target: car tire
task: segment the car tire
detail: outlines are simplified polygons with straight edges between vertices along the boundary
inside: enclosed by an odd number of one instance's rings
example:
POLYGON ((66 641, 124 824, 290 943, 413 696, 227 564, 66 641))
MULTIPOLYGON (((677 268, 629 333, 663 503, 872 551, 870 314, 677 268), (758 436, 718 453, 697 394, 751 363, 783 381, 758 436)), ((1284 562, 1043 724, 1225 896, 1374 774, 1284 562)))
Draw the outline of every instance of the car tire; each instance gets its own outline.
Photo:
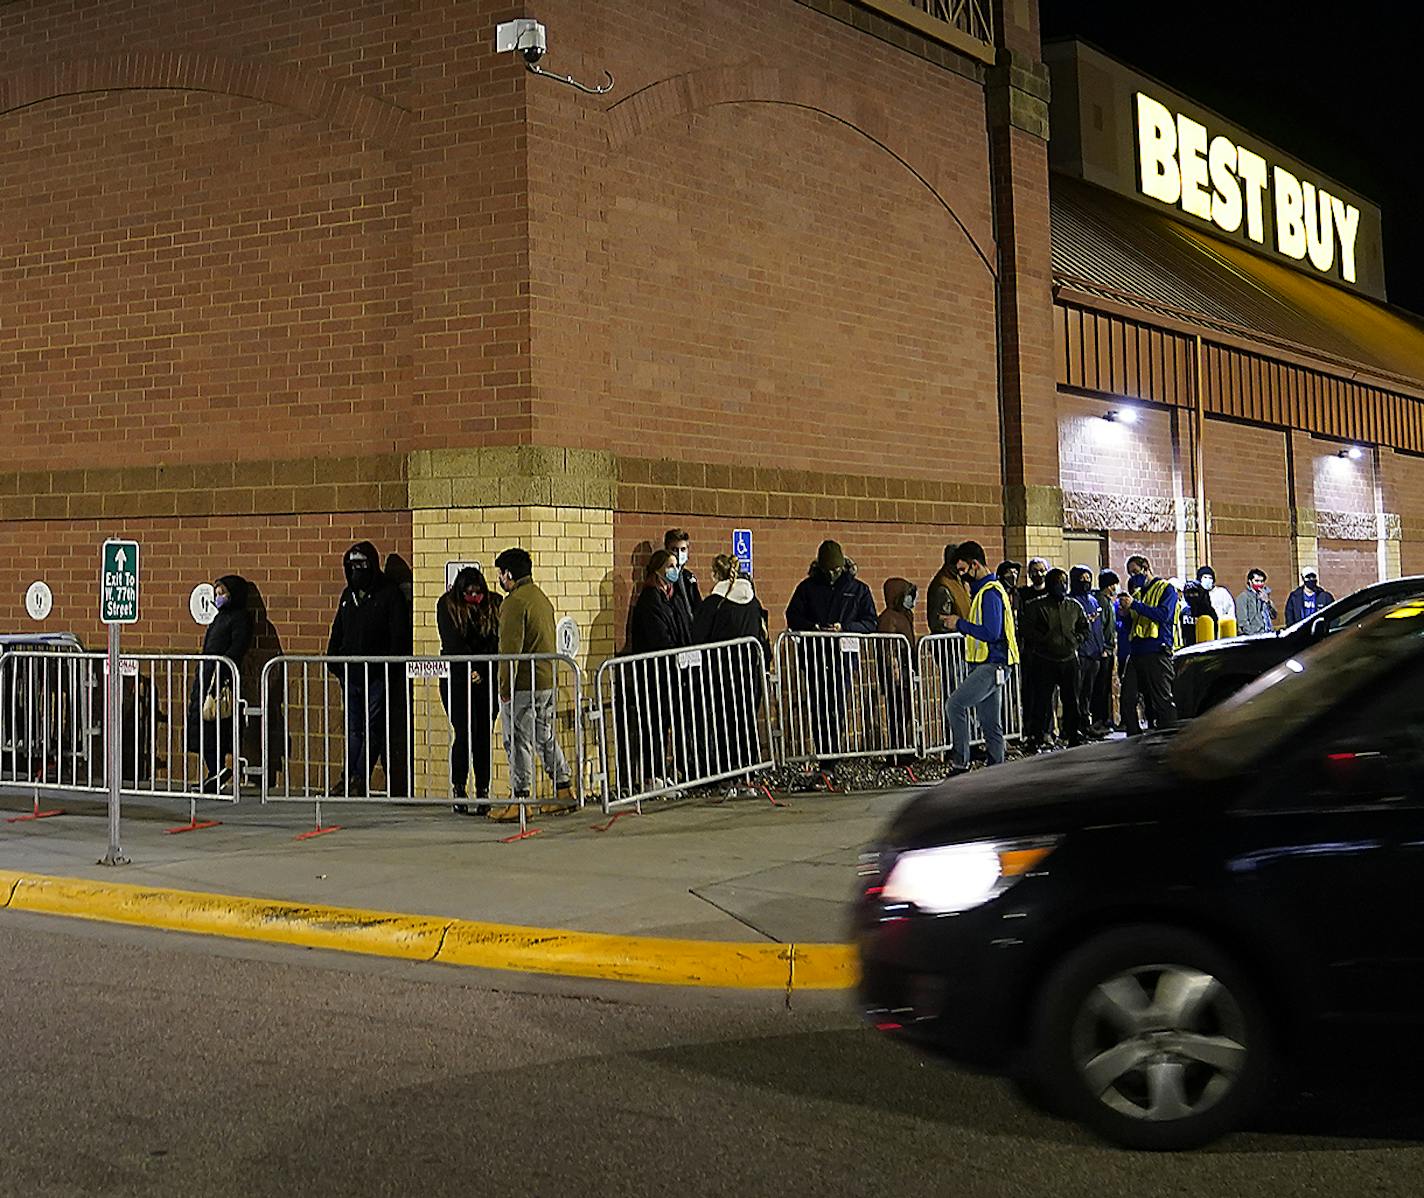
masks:
POLYGON ((1034 1013, 1031 1044, 1035 1082, 1051 1108, 1081 1122, 1101 1138, 1128 1149, 1174 1151, 1198 1147, 1242 1126, 1258 1111, 1270 1090, 1274 1053, 1270 1023, 1255 984, 1227 955, 1198 934, 1170 926, 1132 925, 1101 934, 1068 954, 1047 977, 1034 1013))

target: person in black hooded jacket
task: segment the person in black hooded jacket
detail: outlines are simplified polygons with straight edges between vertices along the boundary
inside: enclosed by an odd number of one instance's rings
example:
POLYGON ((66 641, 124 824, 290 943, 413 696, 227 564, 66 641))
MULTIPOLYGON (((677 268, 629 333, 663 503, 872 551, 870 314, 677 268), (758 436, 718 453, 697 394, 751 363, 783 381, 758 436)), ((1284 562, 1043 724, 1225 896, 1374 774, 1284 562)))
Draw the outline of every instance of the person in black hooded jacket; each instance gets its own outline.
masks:
MULTIPOLYGON (((439 681, 440 697, 451 723, 452 735, 450 764, 454 813, 471 814, 466 793, 472 753, 476 780, 475 816, 487 814, 492 767, 491 738, 496 708, 492 686, 496 663, 456 663, 451 669, 450 679, 439 681)), ((500 597, 490 591, 482 572, 472 565, 459 570, 451 587, 436 604, 436 620, 443 656, 466 657, 497 656, 499 652, 499 629, 500 597)))
MULTIPOLYGON (((677 714, 685 708, 682 686, 665 662, 655 659, 625 675, 626 682, 616 719, 622 751, 620 787, 626 794, 662 789, 673 773, 669 763, 669 737, 677 714)), ((628 649, 632 655, 684 648, 690 644, 690 629, 682 610, 675 600, 674 587, 678 574, 677 560, 669 550, 655 550, 646 564, 643 587, 632 611, 628 649)))
POLYGON ((226 657, 237 667, 238 677, 220 663, 205 662, 199 665, 189 699, 186 726, 187 748, 201 756, 208 772, 202 788, 206 793, 217 793, 227 788, 231 776, 225 764, 226 756, 234 751, 232 717, 223 718, 220 708, 223 691, 227 690, 234 705, 240 701, 240 674, 253 637, 253 620, 248 608, 249 584, 239 575, 223 575, 213 583, 216 615, 205 631, 201 652, 206 656, 226 657), (204 703, 210 695, 215 702, 209 708, 217 717, 211 720, 203 720, 204 703))
MULTIPOLYGON (((786 610, 787 627, 793 632, 876 633, 878 626, 878 612, 869 587, 855 576, 855 570, 836 541, 823 542, 806 578, 799 583, 786 610)), ((817 637, 808 639, 799 646, 809 685, 815 753, 822 767, 832 773, 841 747, 849 689, 852 653, 847 642, 817 637)))
POLYGON ((736 559, 723 553, 712 560, 713 589, 699 607, 693 621, 692 643, 703 646, 745 638, 757 640, 758 652, 748 646, 722 651, 710 659, 702 681, 706 689, 709 773, 720 775, 745 770, 761 757, 761 712, 764 699, 766 671, 771 655, 766 629, 767 615, 756 595, 750 578, 742 575, 736 559))
MULTIPOLYGON (((351 546, 342 559, 347 582, 334 617, 327 649, 327 656, 355 657, 408 656, 412 653, 413 634, 409 609, 402 591, 384 575, 376 547, 368 541, 351 546)), ((372 767, 378 759, 385 765, 391 795, 401 794, 406 728, 390 727, 391 747, 387 752, 388 693, 395 687, 405 688, 403 667, 344 663, 329 666, 341 682, 345 709, 346 741, 345 776, 332 787, 332 795, 355 796, 365 795, 372 767)))

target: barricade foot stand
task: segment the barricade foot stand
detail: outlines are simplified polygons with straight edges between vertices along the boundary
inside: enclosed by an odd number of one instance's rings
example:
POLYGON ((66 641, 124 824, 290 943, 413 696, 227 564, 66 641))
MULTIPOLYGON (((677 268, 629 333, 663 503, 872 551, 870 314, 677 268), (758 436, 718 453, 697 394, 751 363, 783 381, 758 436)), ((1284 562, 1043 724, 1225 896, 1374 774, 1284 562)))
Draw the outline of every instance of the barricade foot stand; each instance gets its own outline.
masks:
POLYGON ((619 819, 631 815, 642 815, 640 802, 631 809, 627 809, 613 813, 606 822, 589 826, 593 831, 602 833, 610 830, 619 819))
POLYGON ((758 781, 755 786, 765 797, 769 801, 772 806, 784 808, 790 806, 787 803, 777 799, 768 785, 764 782, 758 781))
POLYGON ((540 834, 541 829, 529 827, 527 821, 527 804, 519 803, 519 812, 520 832, 501 838, 499 842, 505 844, 514 843, 540 834))
POLYGON ((196 817, 196 800, 190 798, 190 818, 187 824, 165 829, 165 834, 176 834, 220 826, 223 821, 213 820, 198 821, 196 817))
POLYGON ((321 821, 321 801, 315 801, 315 812, 316 826, 312 829, 294 836, 295 840, 302 841, 341 830, 341 825, 323 825, 321 821))
POLYGON ((824 783, 825 789, 828 793, 842 793, 844 788, 838 788, 834 780, 828 771, 820 771, 820 779, 824 783))
POLYGON ((65 814, 64 809, 58 808, 41 811, 39 804, 38 788, 33 792, 33 804, 31 812, 13 816, 7 817, 5 823, 25 822, 59 816, 65 814))
POLYGON ((908 765, 904 767, 908 781, 914 784, 918 784, 919 780, 914 770, 913 766, 908 765))

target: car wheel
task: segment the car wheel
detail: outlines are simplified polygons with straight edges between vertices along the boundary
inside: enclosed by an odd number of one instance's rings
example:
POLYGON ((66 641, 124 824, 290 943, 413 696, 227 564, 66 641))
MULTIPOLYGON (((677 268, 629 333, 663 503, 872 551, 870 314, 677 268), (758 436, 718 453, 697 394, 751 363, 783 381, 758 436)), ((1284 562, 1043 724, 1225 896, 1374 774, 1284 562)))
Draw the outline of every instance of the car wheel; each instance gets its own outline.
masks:
POLYGON ((1052 1106, 1086 1125, 1102 1138, 1127 1148, 1167 1151, 1199 1147, 1241 1126, 1257 1111, 1270 1086, 1273 1053, 1269 1023, 1254 984, 1226 955, 1198 935, 1170 926, 1128 926, 1094 938, 1067 956, 1046 980, 1033 1022, 1033 1063, 1039 1086, 1052 1097, 1052 1106))

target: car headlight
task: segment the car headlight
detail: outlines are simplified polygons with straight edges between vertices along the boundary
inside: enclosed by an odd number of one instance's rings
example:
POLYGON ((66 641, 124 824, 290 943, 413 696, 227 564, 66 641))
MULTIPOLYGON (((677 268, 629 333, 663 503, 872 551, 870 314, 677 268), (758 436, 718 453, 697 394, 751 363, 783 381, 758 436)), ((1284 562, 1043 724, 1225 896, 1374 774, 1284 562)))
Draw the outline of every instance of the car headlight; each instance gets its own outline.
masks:
POLYGON ((930 914, 955 914, 981 905, 1000 895, 1051 853, 1055 841, 1038 838, 1031 840, 972 842, 904 852, 896 860, 880 892, 883 903, 908 903, 930 914))

